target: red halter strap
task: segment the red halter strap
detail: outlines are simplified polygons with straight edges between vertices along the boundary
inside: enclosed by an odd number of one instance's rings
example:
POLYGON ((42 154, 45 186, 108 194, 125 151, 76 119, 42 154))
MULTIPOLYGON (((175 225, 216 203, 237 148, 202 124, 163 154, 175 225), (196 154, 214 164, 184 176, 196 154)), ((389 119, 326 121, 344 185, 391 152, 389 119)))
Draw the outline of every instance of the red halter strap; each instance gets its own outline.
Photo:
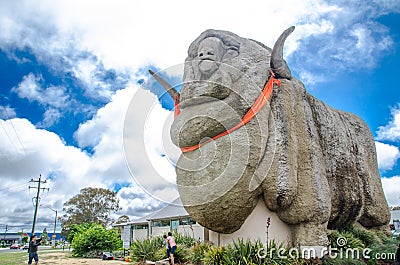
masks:
MULTIPOLYGON (((214 140, 229 134, 237 129, 251 121, 255 116, 263 107, 268 101, 272 93, 274 83, 279 87, 281 83, 280 80, 276 79, 274 73, 270 69, 271 76, 261 93, 247 113, 243 117, 240 122, 231 128, 223 132, 196 145, 185 147, 181 147, 181 152, 189 152, 193 151, 210 142, 214 140)), ((179 101, 179 96, 177 95, 174 99, 174 119, 180 114, 179 101)))

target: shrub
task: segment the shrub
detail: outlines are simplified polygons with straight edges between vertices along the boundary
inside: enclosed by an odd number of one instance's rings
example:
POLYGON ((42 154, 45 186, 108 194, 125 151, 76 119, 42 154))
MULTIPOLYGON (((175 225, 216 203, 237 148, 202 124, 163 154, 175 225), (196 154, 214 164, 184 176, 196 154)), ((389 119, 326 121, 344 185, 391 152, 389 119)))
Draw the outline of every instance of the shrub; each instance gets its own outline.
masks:
POLYGON ((234 243, 227 246, 227 254, 224 258, 226 263, 230 263, 249 264, 247 263, 261 264, 262 258, 258 257, 257 253, 259 249, 263 248, 263 244, 259 241, 252 242, 248 240, 244 241, 243 239, 239 239, 233 242, 234 243))
MULTIPOLYGON (((379 231, 368 230, 364 228, 355 225, 351 225, 343 231, 332 231, 329 237, 331 244, 333 248, 340 248, 344 250, 347 249, 354 248, 363 249, 367 246, 371 251, 367 254, 372 258, 366 262, 371 265, 378 264, 385 264, 389 263, 393 261, 389 253, 395 253, 398 246, 398 241, 385 235, 383 232, 379 231), (337 241, 338 237, 344 237, 347 241, 344 246, 338 246, 337 241), (380 261, 373 258, 379 253, 379 255, 384 254, 385 259, 381 257, 380 261)), ((329 265, 352 264, 365 264, 363 261, 354 259, 344 259, 337 258, 328 260, 323 263, 329 265)))
POLYGON ((204 264, 209 265, 215 265, 226 264, 222 261, 224 261, 224 257, 226 249, 223 247, 221 247, 211 246, 209 250, 204 254, 204 258, 203 260, 204 264))
POLYGON ((363 242, 353 234, 351 232, 343 231, 340 232, 335 230, 328 235, 328 239, 330 240, 331 246, 333 248, 343 249, 347 249, 351 248, 352 249, 356 248, 359 249, 363 249, 365 246, 363 242))
POLYGON ((360 260, 350 259, 341 259, 338 258, 334 259, 329 259, 323 262, 325 263, 322 264, 327 265, 365 265, 365 263, 364 262, 360 260))
POLYGON ((374 233, 379 239, 381 243, 382 241, 382 243, 386 241, 386 240, 390 237, 383 232, 381 231, 374 231, 374 233))
POLYGON ((210 242, 199 242, 192 246, 189 253, 190 253, 188 258, 190 262, 191 262, 195 265, 202 265, 205 253, 211 249, 212 243, 210 242))
MULTIPOLYGON (((150 239, 135 240, 132 244, 130 248, 131 252, 131 256, 132 260, 137 261, 145 262, 146 260, 155 261, 161 260, 166 258, 166 249, 164 243, 164 238, 160 236, 156 236, 150 239)), ((176 233, 174 237, 177 244, 177 249, 174 255, 175 261, 177 263, 181 263, 189 261, 190 251, 187 246, 192 246, 196 241, 190 237, 181 235, 176 233)))
POLYGON ((68 241, 72 243, 73 240, 75 235, 83 232, 90 228, 96 224, 90 223, 84 223, 80 224, 72 224, 69 230, 68 239, 68 241))
POLYGON ((377 243, 377 242, 380 243, 382 242, 380 237, 377 236, 377 234, 370 230, 368 230, 365 228, 351 224, 347 229, 346 227, 346 231, 350 232, 352 234, 363 242, 365 246, 370 246, 377 243))
POLYGON ((72 251, 74 256, 79 256, 81 257, 90 252, 92 256, 94 252, 95 252, 100 254, 105 251, 111 252, 118 249, 122 246, 122 242, 118 234, 117 230, 107 230, 102 226, 98 224, 94 224, 88 229, 84 231, 78 232, 74 235, 74 238, 71 244, 73 251, 72 251))
POLYGON ((398 249, 399 242, 398 240, 388 237, 387 237, 385 241, 381 243, 377 243, 370 246, 371 250, 371 252, 369 255, 372 259, 370 260, 370 264, 375 264, 375 260, 373 258, 379 253, 380 258, 381 257, 380 261, 393 262, 393 259, 390 259, 390 256, 387 255, 390 253, 396 253, 397 247, 398 249), (382 258, 382 254, 384 254, 386 258, 382 258))
POLYGON ((195 245, 198 242, 195 239, 190 236, 186 235, 183 235, 176 232, 174 232, 173 235, 175 239, 176 244, 182 246, 182 245, 188 248, 189 248, 195 245))
POLYGON ((306 260, 300 258, 300 254, 296 257, 291 257, 291 255, 295 255, 295 253, 289 253, 289 249, 290 249, 286 244, 282 243, 278 244, 273 240, 268 243, 268 244, 265 250, 264 256, 266 257, 260 261, 265 262, 263 263, 256 263, 259 264, 277 264, 281 265, 292 264, 306 264, 306 260))
POLYGON ((156 251, 155 256, 153 261, 163 260, 164 259, 168 258, 167 255, 165 246, 161 248, 156 251))
POLYGON ((93 250, 89 251, 85 253, 84 253, 80 256, 83 258, 98 258, 102 255, 102 251, 96 250, 93 250))
POLYGON ((177 248, 174 254, 174 258, 175 264, 180 263, 184 263, 188 261, 189 260, 190 250, 184 246, 177 246, 177 248))
POLYGON ((305 260, 298 260, 290 258, 288 254, 289 249, 283 244, 277 244, 273 241, 270 242, 267 247, 264 248, 263 244, 259 241, 252 242, 248 240, 246 241, 240 239, 223 247, 218 247, 212 246, 205 252, 203 260, 204 264, 209 265, 221 264, 228 265, 236 265, 243 264, 250 265, 273 264, 285 265, 288 264, 303 264, 305 260))
POLYGON ((114 257, 119 258, 123 258, 124 256, 124 250, 116 250, 118 251, 113 251, 112 253, 114 257))
MULTIPOLYGON (((160 249, 162 249, 164 254, 165 252, 165 247, 163 243, 163 238, 158 236, 150 239, 138 240, 133 241, 130 248, 132 260, 137 261, 141 261, 152 260, 152 261, 161 259, 160 257, 161 253, 160 249)), ((165 255, 161 257, 165 257, 165 255)))

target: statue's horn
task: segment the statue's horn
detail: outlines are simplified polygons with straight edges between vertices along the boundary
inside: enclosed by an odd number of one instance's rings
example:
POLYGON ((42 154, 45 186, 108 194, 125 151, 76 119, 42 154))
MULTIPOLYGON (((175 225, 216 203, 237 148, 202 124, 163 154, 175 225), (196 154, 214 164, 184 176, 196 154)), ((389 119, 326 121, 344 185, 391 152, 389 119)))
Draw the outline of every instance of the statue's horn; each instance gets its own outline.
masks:
POLYGON ((179 93, 175 88, 162 78, 153 71, 150 69, 149 68, 149 73, 154 77, 172 98, 173 99, 175 100, 178 96, 179 99, 179 93))
POLYGON ((278 77, 282 78, 291 79, 291 72, 286 62, 283 58, 283 49, 284 43, 287 37, 294 31, 295 27, 291 25, 291 27, 285 30, 280 36, 276 42, 274 46, 272 51, 270 65, 272 70, 278 77))

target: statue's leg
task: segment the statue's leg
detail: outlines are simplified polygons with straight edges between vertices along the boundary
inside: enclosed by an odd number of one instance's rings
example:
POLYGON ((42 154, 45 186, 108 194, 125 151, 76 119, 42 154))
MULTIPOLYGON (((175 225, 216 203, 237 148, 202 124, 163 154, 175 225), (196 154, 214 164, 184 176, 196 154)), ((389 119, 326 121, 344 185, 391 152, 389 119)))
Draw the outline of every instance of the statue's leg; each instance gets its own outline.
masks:
POLYGON ((293 238, 294 246, 299 248, 300 257, 305 258, 314 258, 318 257, 320 258, 324 256, 328 246, 329 242, 327 236, 327 222, 321 224, 317 223, 310 222, 306 222, 292 226, 292 234, 293 238))
POLYGON ((381 180, 378 168, 376 156, 375 141, 367 125, 359 118, 355 117, 358 126, 358 130, 355 130, 358 144, 359 143, 357 151, 357 167, 359 171, 358 174, 363 186, 362 192, 363 194, 363 205, 360 217, 357 221, 365 227, 377 227, 386 226, 388 230, 388 225, 390 218, 390 212, 382 187, 381 180))
POLYGON ((276 139, 277 150, 276 169, 269 174, 275 174, 276 196, 269 195, 268 190, 264 189, 267 206, 276 204, 276 211, 281 220, 292 226, 293 244, 326 247, 328 243, 327 234, 327 224, 331 211, 331 193, 327 178, 326 163, 320 143, 319 125, 313 114, 312 102, 307 102, 304 88, 301 83, 293 81, 289 83, 282 79, 282 87, 271 107, 275 116, 277 134, 276 139), (274 204, 268 200, 276 200, 274 204))
POLYGON ((312 222, 305 222, 296 225, 292 225, 292 230, 293 242, 295 246, 326 246, 330 243, 327 238, 327 222, 321 224, 312 222))

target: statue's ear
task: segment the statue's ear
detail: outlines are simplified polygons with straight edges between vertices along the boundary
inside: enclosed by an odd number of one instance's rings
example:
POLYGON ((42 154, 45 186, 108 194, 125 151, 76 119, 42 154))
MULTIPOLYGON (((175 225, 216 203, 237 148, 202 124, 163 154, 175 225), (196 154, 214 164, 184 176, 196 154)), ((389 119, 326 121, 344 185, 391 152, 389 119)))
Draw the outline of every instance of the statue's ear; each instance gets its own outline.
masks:
POLYGON ((230 48, 229 46, 224 56, 223 55, 223 59, 228 59, 236 57, 239 55, 239 51, 237 47, 231 46, 230 48))

